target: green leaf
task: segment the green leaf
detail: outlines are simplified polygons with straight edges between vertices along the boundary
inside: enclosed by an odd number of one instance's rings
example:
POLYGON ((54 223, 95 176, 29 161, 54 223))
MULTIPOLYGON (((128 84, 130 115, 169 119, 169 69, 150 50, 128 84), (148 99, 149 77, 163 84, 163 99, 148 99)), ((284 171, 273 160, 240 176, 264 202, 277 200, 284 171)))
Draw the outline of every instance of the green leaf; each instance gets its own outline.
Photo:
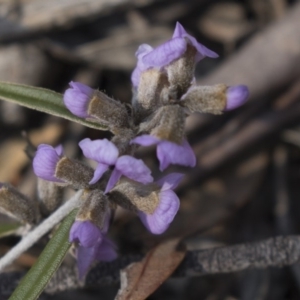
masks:
POLYGON ((0 98, 7 101, 16 103, 23 106, 33 109, 56 116, 62 117, 71 121, 76 122, 88 127, 101 130, 108 130, 107 126, 94 122, 87 121, 84 119, 79 118, 73 115, 63 104, 62 95, 53 91, 46 89, 23 85, 12 83, 4 82, 0 82, 0 98))
POLYGON ((12 235, 17 231, 19 230, 22 225, 18 223, 0 223, 0 238, 5 237, 11 235, 12 235))
POLYGON ((33 300, 37 299, 44 289, 63 260, 67 252, 71 245, 72 244, 68 241, 70 229, 75 219, 77 213, 77 209, 75 209, 67 216, 60 226, 39 257, 37 261, 21 281, 17 288, 13 293, 9 299, 10 300, 33 300))

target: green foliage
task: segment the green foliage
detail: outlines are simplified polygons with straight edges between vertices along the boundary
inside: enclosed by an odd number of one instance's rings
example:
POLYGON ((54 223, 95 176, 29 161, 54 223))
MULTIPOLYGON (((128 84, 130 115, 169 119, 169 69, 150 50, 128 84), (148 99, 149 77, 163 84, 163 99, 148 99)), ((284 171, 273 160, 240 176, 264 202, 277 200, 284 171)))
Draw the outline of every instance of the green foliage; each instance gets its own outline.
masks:
POLYGON ((5 237, 12 234, 18 230, 22 225, 18 223, 0 223, 0 238, 5 237))
POLYGON ((11 83, 5 82, 0 82, 0 98, 7 101, 16 103, 20 105, 46 113, 64 118, 74 122, 76 122, 88 127, 101 130, 107 130, 107 126, 94 122, 90 122, 75 116, 63 105, 62 95, 53 91, 41 88, 11 83))
POLYGON ((39 257, 37 261, 22 280, 17 288, 8 300, 33 300, 37 299, 44 289, 62 262, 65 256, 71 245, 72 244, 68 241, 70 229, 75 219, 77 213, 77 209, 75 209, 67 216, 60 226, 39 257))

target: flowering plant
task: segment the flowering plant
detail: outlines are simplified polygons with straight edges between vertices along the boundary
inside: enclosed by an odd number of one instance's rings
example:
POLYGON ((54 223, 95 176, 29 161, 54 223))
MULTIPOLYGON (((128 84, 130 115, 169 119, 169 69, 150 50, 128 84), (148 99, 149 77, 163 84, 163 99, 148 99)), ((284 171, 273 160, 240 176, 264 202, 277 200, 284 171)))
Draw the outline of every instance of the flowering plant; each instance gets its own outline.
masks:
MULTIPOLYGON (((65 156, 62 145, 55 147, 44 144, 38 146, 33 158, 33 168, 44 191, 42 199, 50 214, 61 204, 49 205, 49 199, 53 199, 53 193, 65 186, 69 186, 82 192, 78 195, 78 200, 68 211, 76 207, 76 216, 69 232, 69 242, 75 244, 79 276, 83 279, 94 262, 114 260, 117 256, 117 246, 109 238, 109 227, 113 220, 113 211, 119 206, 136 213, 147 229, 154 234, 160 234, 166 231, 179 210, 180 202, 174 190, 184 175, 175 172, 154 179, 148 166, 142 160, 135 157, 136 150, 140 147, 155 145, 160 171, 165 171, 171 164, 189 167, 196 167, 196 157, 185 135, 185 118, 195 112, 202 113, 221 114, 225 111, 234 109, 245 103, 249 93, 247 87, 242 85, 228 87, 223 84, 211 86, 197 86, 194 74, 196 64, 206 57, 215 58, 219 56, 201 44, 193 37, 187 33, 181 24, 177 23, 172 38, 155 48, 145 44, 141 45, 136 52, 137 64, 131 75, 133 90, 132 105, 128 107, 99 91, 78 82, 70 82, 70 88, 65 91, 63 98, 64 108, 60 102, 54 102, 50 112, 95 128, 105 127, 115 135, 110 141, 106 139, 91 140, 87 137, 78 143, 83 155, 97 163, 95 170, 79 161, 65 156)), ((16 202, 28 203, 16 190, 1 184, 0 193, 6 191, 6 197, 12 203, 16 202)), ((25 214, 25 208, 13 209, 9 212, 23 216, 24 221, 30 223, 37 219, 29 208, 29 204, 24 206, 30 213, 25 214)), ((36 109, 39 104, 33 104, 36 109)))

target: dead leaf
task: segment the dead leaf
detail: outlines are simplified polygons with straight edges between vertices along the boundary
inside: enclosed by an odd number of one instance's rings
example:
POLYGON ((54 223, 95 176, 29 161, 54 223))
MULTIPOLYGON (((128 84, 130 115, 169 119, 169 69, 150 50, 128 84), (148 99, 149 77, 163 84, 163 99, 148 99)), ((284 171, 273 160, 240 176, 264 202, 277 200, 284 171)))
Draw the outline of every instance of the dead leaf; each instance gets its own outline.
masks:
POLYGON ((143 300, 151 294, 173 273, 185 256, 186 251, 185 247, 180 247, 179 243, 180 239, 176 238, 160 244, 149 252, 142 261, 134 263, 122 270, 120 275, 121 279, 121 286, 115 299, 118 300, 143 300))

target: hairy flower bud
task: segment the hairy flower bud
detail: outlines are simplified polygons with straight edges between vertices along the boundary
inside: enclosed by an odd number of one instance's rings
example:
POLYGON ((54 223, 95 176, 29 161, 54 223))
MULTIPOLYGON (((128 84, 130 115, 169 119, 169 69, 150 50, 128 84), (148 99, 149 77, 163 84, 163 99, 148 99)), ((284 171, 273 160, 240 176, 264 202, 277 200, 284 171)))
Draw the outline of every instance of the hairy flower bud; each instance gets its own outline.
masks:
POLYGON ((170 105, 162 107, 154 114, 150 120, 144 122, 140 127, 140 132, 146 133, 150 132, 150 134, 144 134, 133 139, 131 143, 144 146, 157 145, 157 157, 160 163, 160 170, 163 171, 171 164, 176 164, 186 166, 194 167, 196 163, 195 155, 192 149, 184 137, 184 130, 185 114, 182 108, 178 105, 170 105))
POLYGON ((35 156, 33 160, 33 168, 36 175, 37 176, 45 180, 61 183, 63 183, 63 181, 56 177, 55 174, 56 166, 58 162, 62 156, 63 152, 63 149, 61 145, 55 148, 49 145, 43 144, 42 144, 38 146, 35 156))
POLYGON ((120 206, 133 212, 143 211, 147 213, 153 213, 157 206, 159 201, 158 195, 160 187, 156 183, 152 183, 145 185, 125 178, 120 180, 118 184, 110 191, 109 198, 112 202, 117 204, 120 206))
POLYGON ((88 118, 89 116, 87 111, 90 100, 94 92, 95 91, 91 88, 81 83, 77 82, 72 82, 72 80, 69 84, 71 88, 67 89, 65 93, 64 94, 63 100, 66 107, 75 115, 82 118, 88 118))
POLYGON ((238 86, 234 86, 228 87, 226 94, 227 98, 225 109, 226 111, 234 109, 242 105, 248 100, 249 96, 249 91, 247 86, 243 85, 236 85, 238 86))
POLYGON ((97 119, 102 124, 106 124, 113 132, 119 128, 129 127, 129 119, 127 111, 125 106, 119 102, 109 97, 105 94, 95 89, 93 96, 92 96, 88 106, 88 114, 93 117, 97 119))
POLYGON ((196 112, 208 113, 217 114, 222 114, 226 110, 230 110, 235 108, 245 103, 248 98, 249 94, 248 88, 244 85, 228 87, 224 84, 219 84, 212 86, 195 86, 191 87, 188 91, 182 98, 180 104, 188 109, 191 113, 196 112))
POLYGON ((64 103, 69 110, 75 115, 82 118, 94 118, 94 121, 98 121, 102 124, 107 125, 111 131, 115 132, 118 128, 129 127, 129 120, 126 108, 123 104, 109 97, 103 93, 97 90, 93 90, 93 89, 83 84, 76 82, 70 82, 71 88, 67 89, 64 95, 64 103))
POLYGON ((93 177, 93 169, 87 166, 76 160, 72 160, 66 157, 62 157, 57 164, 55 172, 55 177, 66 183, 70 184, 73 188, 77 189, 81 189, 88 188, 90 187, 89 183, 93 177))
POLYGON ((0 183, 0 211, 5 214, 25 223, 34 224, 37 220, 37 208, 35 203, 10 185, 0 183))
POLYGON ((190 113, 199 112, 203 113, 222 114, 225 108, 226 104, 226 96, 227 86, 223 84, 220 84, 212 86, 195 86, 191 87, 188 91, 182 98, 181 105, 187 108, 190 113))
POLYGON ((179 208, 180 203, 178 197, 173 191, 177 186, 183 175, 178 173, 174 173, 166 176, 160 180, 152 184, 142 185, 136 182, 133 182, 126 179, 120 181, 118 185, 114 187, 109 196, 109 199, 119 205, 134 212, 137 212, 141 220, 148 230, 155 234, 161 234, 166 230, 174 218, 179 208))
POLYGON ((157 69, 149 69, 141 74, 137 91, 133 101, 133 105, 135 113, 135 122, 137 123, 144 119, 144 118, 148 116, 156 109, 161 105, 161 102, 165 102, 164 98, 168 98, 168 80, 166 74, 162 72, 157 69))
MULTIPOLYGON (((63 186, 68 185, 72 185, 73 188, 77 189, 90 188, 89 182, 93 179, 93 169, 87 166, 76 160, 72 160, 62 155, 62 147, 53 148, 52 146, 43 144, 38 146, 38 148, 35 156, 33 160, 33 166, 35 174, 39 177, 45 180, 55 182, 63 186)), ((98 186, 99 188, 104 187, 98 186)))
POLYGON ((95 189, 96 190, 91 190, 87 192, 83 195, 83 202, 76 216, 76 220, 81 221, 90 221, 94 224, 103 232, 107 232, 109 224, 110 216, 110 212, 109 203, 107 197, 101 190, 95 189))
POLYGON ((183 140, 184 134, 185 114, 183 109, 178 105, 167 105, 160 108, 150 117, 145 122, 141 123, 140 127, 139 132, 148 134, 149 132, 153 136, 161 140, 165 140, 179 144, 181 144, 183 140))
POLYGON ((187 50, 189 44, 191 46, 196 50, 193 51, 194 55, 194 63, 198 62, 202 59, 206 57, 216 58, 218 55, 201 44, 197 42, 197 40, 186 32, 182 25, 178 21, 172 38, 166 42, 154 49, 150 46, 145 44, 141 45, 136 54, 138 61, 137 66, 133 72, 132 76, 132 80, 134 87, 138 87, 140 77, 143 72, 151 68, 163 68, 184 55, 187 50))
POLYGON ((186 93, 188 89, 191 85, 194 79, 195 63, 196 48, 189 44, 188 43, 186 52, 179 58, 167 66, 166 65, 166 70, 168 75, 168 79, 170 84, 169 91, 169 96, 170 100, 178 100, 186 93))
POLYGON ((59 207, 62 202, 63 199, 62 195, 63 189, 55 183, 53 182, 46 181, 40 178, 38 178, 37 187, 37 196, 40 202, 40 207, 43 214, 48 215, 59 207))

